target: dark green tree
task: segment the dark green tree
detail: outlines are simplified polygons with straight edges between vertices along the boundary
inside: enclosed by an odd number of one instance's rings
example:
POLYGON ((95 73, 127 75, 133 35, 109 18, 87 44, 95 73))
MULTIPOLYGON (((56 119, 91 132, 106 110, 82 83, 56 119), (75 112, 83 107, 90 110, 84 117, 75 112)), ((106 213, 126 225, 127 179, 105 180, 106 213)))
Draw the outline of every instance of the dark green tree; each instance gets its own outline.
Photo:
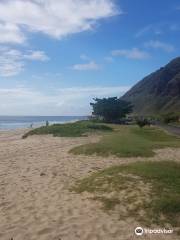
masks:
POLYGON ((140 118, 136 119, 136 122, 139 127, 142 128, 146 126, 150 126, 150 121, 147 119, 143 118, 140 118))
POLYGON ((104 120, 106 122, 119 122, 117 121, 123 118, 128 114, 132 112, 133 106, 128 102, 120 99, 116 97, 111 97, 109 98, 105 98, 101 99, 97 98, 93 99, 95 102, 89 104, 93 107, 93 111, 92 113, 96 118, 100 118, 104 120))

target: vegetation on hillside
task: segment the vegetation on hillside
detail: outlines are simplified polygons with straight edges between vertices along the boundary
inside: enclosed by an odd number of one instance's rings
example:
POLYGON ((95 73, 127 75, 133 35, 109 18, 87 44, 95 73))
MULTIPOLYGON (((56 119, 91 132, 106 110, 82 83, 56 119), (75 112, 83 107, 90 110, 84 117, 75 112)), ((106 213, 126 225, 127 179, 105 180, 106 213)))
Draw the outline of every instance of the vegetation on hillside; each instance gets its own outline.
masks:
POLYGON ((167 124, 172 123, 178 123, 180 119, 180 113, 170 112, 167 113, 162 115, 161 118, 163 122, 167 124))
POLYGON ((77 121, 79 122, 72 123, 60 124, 48 125, 38 128, 34 129, 23 135, 23 138, 26 138, 31 135, 42 135, 51 134, 56 137, 56 136, 61 137, 77 137, 84 136, 88 133, 93 132, 103 131, 107 132, 112 131, 112 128, 109 126, 103 124, 99 124, 88 121, 77 121))
POLYGON ((76 185, 71 189, 79 193, 87 191, 93 194, 93 199, 102 202, 104 210, 112 210, 116 211, 121 219, 124 217, 134 217, 137 221, 141 221, 148 226, 153 223, 162 225, 168 223, 175 227, 180 225, 180 164, 171 161, 157 162, 144 162, 138 162, 126 165, 116 166, 94 173, 90 176, 78 181, 76 185))
POLYGON ((156 128, 151 127, 139 128, 135 126, 116 126, 116 130, 111 133, 104 135, 98 143, 93 143, 79 146, 71 150, 71 153, 78 154, 85 154, 89 155, 96 154, 102 156, 107 156, 112 154, 121 157, 136 157, 140 156, 145 157, 149 157, 154 155, 154 149, 168 147, 180 147, 180 138, 170 135, 166 134, 163 130, 156 128))

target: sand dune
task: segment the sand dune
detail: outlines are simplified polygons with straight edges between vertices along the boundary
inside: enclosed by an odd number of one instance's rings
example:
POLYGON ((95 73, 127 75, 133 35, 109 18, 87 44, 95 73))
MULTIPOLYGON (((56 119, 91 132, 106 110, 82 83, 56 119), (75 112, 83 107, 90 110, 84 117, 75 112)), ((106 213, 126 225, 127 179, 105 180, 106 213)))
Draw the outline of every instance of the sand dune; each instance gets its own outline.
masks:
MULTIPOLYGON (((132 218, 124 219, 120 219, 115 214, 109 215, 101 210, 100 202, 91 201, 89 193, 77 194, 69 191, 69 187, 78 179, 83 177, 92 172, 106 167, 111 165, 140 160, 142 159, 121 159, 113 157, 106 158, 93 156, 89 157, 81 156, 75 156, 68 153, 71 148, 87 142, 95 142, 99 138, 95 136, 91 136, 87 138, 57 138, 50 136, 33 136, 23 140, 21 137, 25 130, 19 130, 8 132, 0 132, 0 239, 5 240, 35 240, 120 240, 126 240, 139 239, 134 234, 135 227, 141 225, 132 218)), ((154 160, 166 158, 174 160, 180 159, 180 150, 163 149, 165 150, 158 150, 154 160)), ((166 236, 162 235, 154 236, 148 235, 140 239, 163 239, 171 240, 180 239, 175 235, 166 236)))

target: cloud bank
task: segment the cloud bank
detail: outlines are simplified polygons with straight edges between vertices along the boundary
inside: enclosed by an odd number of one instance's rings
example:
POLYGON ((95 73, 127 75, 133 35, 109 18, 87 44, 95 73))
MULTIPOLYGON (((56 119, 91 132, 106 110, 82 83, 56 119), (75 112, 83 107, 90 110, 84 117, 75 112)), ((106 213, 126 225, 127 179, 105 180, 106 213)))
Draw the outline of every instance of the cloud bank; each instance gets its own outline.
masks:
POLYGON ((50 93, 46 93, 39 90, 35 90, 27 88, 22 87, 10 88, 0 88, 0 111, 2 115, 86 115, 91 113, 91 109, 89 104, 93 98, 97 97, 120 96, 127 91, 131 87, 127 86, 103 87, 99 86, 97 87, 91 86, 93 87, 75 87, 67 88, 55 89, 50 93))

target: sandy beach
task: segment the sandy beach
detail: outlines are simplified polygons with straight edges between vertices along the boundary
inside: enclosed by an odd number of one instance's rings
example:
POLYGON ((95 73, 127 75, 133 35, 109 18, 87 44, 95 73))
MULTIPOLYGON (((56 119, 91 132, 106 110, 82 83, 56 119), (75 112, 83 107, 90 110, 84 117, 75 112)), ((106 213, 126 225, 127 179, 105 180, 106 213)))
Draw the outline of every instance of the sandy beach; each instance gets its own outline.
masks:
MULTIPOLYGON (((76 180, 82 178, 95 171, 110 166, 140 160, 142 158, 122 158, 110 157, 106 158, 94 156, 77 156, 67 153, 71 148, 86 143, 98 141, 99 137, 95 136, 76 138, 63 138, 48 136, 33 136, 26 139, 22 139, 22 135, 27 130, 17 130, 13 131, 0 132, 0 239, 5 240, 109 240, 126 240, 139 239, 134 233, 134 229, 138 226, 143 224, 137 222, 132 218, 122 219, 115 214, 109 214, 103 211, 98 201, 93 201, 88 193, 78 194, 69 190, 76 180)), ((157 160, 173 160, 180 161, 180 149, 166 149, 162 150, 158 150, 156 156, 150 159, 157 160)), ((144 235, 141 239, 178 240, 180 237, 173 233, 172 235, 144 235)))

